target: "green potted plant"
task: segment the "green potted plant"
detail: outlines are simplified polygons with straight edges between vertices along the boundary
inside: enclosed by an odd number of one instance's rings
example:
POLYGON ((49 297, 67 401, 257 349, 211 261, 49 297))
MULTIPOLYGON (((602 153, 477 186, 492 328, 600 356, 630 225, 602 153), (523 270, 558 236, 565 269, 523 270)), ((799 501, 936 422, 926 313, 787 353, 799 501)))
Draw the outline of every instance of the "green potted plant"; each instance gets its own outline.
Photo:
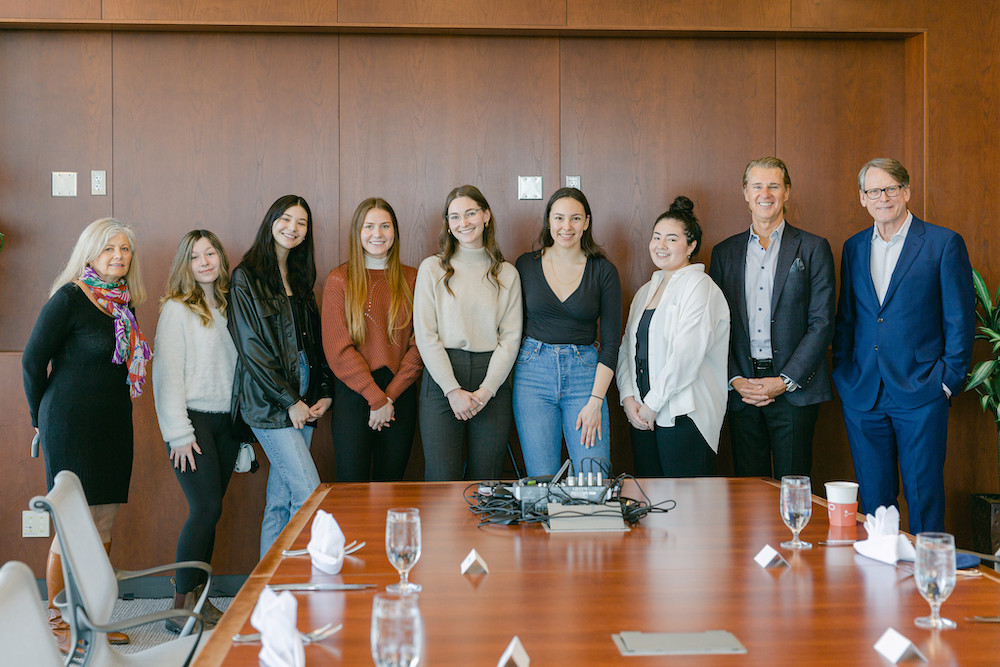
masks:
MULTIPOLYGON (((974 365, 969 375, 966 391, 975 390, 979 396, 981 409, 994 419, 997 438, 998 466, 1000 466, 1000 287, 994 299, 980 273, 973 268, 973 279, 977 304, 977 320, 976 339, 986 341, 992 351, 989 358, 974 365)), ((973 494, 972 507, 972 523, 974 547, 978 552, 994 554, 1000 546, 1000 494, 973 494)))

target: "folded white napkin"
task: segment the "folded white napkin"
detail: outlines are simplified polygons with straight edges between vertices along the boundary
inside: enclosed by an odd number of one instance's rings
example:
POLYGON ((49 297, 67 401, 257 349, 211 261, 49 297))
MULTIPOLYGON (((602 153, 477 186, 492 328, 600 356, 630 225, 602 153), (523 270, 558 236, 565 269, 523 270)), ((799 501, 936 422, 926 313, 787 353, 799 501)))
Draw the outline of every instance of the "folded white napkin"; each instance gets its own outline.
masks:
POLYGON ((344 556, 345 537, 333 515, 320 509, 314 517, 311 528, 311 537, 307 547, 312 560, 312 564, 318 569, 327 574, 339 574, 343 564, 344 556))
POLYGON ((251 625, 261 633, 262 648, 259 654, 259 662, 266 667, 305 667, 305 657, 303 640, 297 629, 297 600, 291 592, 286 591, 278 594, 266 587, 261 593, 250 619, 251 625))
POLYGON ((881 505, 876 511, 874 516, 870 514, 866 515, 865 529, 869 537, 865 540, 855 542, 853 546, 859 554, 894 566, 898 560, 915 560, 915 549, 907 538, 899 533, 900 518, 898 509, 894 506, 886 507, 881 505))

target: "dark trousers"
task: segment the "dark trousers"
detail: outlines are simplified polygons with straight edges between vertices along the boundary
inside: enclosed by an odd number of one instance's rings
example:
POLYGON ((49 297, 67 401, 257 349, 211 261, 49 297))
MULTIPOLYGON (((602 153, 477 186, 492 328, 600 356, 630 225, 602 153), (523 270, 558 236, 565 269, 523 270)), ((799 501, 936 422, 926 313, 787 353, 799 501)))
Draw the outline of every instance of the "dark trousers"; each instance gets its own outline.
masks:
MULTIPOLYGON (((455 417, 448 400, 439 386, 425 369, 420 393, 419 408, 420 433, 425 457, 425 481, 459 480, 463 479, 486 480, 498 479, 502 474, 513 417, 510 377, 506 379, 484 409, 468 421, 461 421, 455 417)), ((474 353, 448 349, 448 353, 455 376, 461 387, 467 391, 477 390, 486 374, 492 352, 474 353)))
MULTIPOLYGON (((186 469, 185 473, 175 466, 174 471, 189 505, 189 513, 179 535, 176 551, 176 561, 196 560, 210 563, 214 548, 216 526, 222 512, 222 501, 232 474, 240 443, 234 434, 230 413, 206 413, 188 410, 188 414, 195 431, 195 439, 202 453, 195 453, 196 470, 186 469)), ((206 580, 203 571, 192 569, 178 569, 176 576, 176 593, 187 593, 206 580)))
POLYGON ((735 476, 771 476, 777 479, 790 474, 809 475, 811 468, 813 435, 818 413, 819 405, 796 406, 788 402, 787 395, 778 395, 774 402, 763 407, 744 405, 741 410, 729 410, 728 417, 734 464, 735 476))
POLYGON ((690 477, 709 476, 715 473, 716 454, 708 444, 692 420, 686 414, 676 417, 674 427, 665 427, 655 426, 653 431, 638 430, 630 427, 635 473, 637 477, 690 477))
POLYGON ((919 408, 901 408, 887 395, 883 388, 879 393, 875 406, 866 412, 842 407, 856 475, 859 483, 859 499, 863 512, 874 514, 878 506, 898 505, 899 477, 901 473, 908 506, 909 532, 915 535, 920 532, 944 530, 944 510, 945 502, 943 470, 946 452, 948 400, 943 391, 937 399, 919 408))
MULTIPOLYGON (((337 480, 341 482, 396 481, 403 478, 411 450, 416 426, 417 412, 417 388, 415 384, 406 389, 394 403, 394 420, 380 431, 372 430, 368 424, 371 409, 366 399, 337 379, 334 388, 335 396, 331 426, 336 462, 337 480)), ((378 387, 384 390, 394 377, 388 368, 380 368, 371 373, 378 387)))

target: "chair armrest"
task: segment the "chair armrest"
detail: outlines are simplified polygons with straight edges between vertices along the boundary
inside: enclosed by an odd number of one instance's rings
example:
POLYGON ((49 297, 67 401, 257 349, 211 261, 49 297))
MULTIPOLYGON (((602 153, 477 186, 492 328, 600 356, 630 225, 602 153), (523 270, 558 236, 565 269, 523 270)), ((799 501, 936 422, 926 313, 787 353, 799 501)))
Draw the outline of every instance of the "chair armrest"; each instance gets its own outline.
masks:
POLYGON ((125 570, 115 570, 116 578, 119 582, 159 573, 189 568, 202 570, 211 576, 212 569, 209 564, 202 561, 185 561, 162 565, 147 569, 135 571, 125 570))
MULTIPOLYGON (((193 610, 196 615, 200 613, 207 599, 212 583, 212 569, 210 564, 200 561, 184 561, 159 566, 138 571, 116 570, 116 578, 119 582, 168 571, 187 568, 200 569, 207 574, 205 586, 193 610)), ((180 632, 181 638, 188 635, 194 630, 195 618, 189 618, 180 632)))

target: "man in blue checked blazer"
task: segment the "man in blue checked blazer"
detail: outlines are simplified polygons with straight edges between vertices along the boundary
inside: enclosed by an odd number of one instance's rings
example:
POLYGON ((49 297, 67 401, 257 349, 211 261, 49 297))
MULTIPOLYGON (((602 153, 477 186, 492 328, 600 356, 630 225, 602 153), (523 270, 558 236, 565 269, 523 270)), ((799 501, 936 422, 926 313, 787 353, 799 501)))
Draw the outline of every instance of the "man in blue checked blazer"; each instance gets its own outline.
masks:
POLYGON ((848 239, 843 248, 840 291, 833 351, 833 379, 840 395, 863 511, 872 514, 879 505, 897 505, 900 472, 909 510, 910 533, 944 530, 944 466, 950 397, 962 389, 971 360, 975 321, 975 301, 971 268, 965 243, 957 232, 922 221, 908 211, 907 204, 911 196, 908 172, 898 161, 880 157, 865 164, 858 176, 860 202, 874 219, 874 224, 848 239))
POLYGON ((732 321, 729 366, 730 391, 727 417, 731 438, 735 473, 739 476, 775 476, 811 473, 812 440, 820 402, 833 398, 825 355, 832 339, 835 308, 835 273, 831 248, 825 239, 792 226, 784 220, 784 209, 791 192, 791 181, 785 164, 779 158, 767 157, 751 161, 744 170, 743 193, 751 215, 751 228, 724 240, 713 249, 709 273, 727 297, 732 321))

